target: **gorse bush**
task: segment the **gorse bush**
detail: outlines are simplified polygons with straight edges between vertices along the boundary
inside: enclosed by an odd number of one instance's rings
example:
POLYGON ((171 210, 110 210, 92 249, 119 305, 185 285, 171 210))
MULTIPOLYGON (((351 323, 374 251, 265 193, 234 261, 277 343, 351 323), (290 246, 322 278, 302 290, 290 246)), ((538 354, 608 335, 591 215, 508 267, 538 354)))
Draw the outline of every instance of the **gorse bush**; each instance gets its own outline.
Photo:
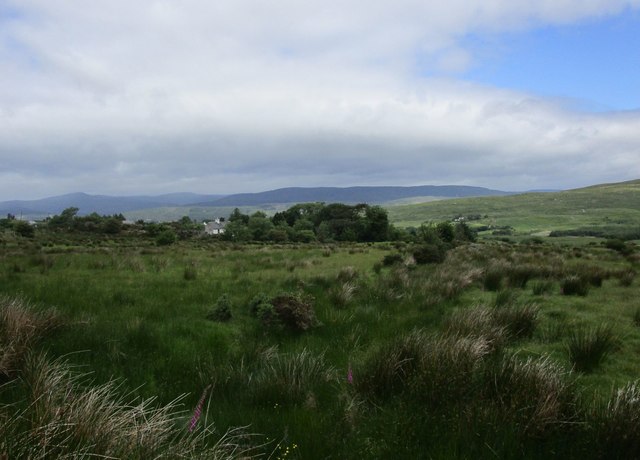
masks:
POLYGON ((566 345, 569 359, 576 371, 588 373, 592 371, 600 365, 606 356, 617 348, 617 340, 610 325, 601 325, 591 328, 579 327, 571 331, 566 345))
POLYGON ((299 292, 295 293, 287 293, 279 295, 271 299, 269 303, 271 304, 280 322, 288 329, 295 332, 303 332, 319 324, 317 320, 313 303, 314 298, 299 292))
POLYGON ((231 320, 232 316, 231 307, 232 309, 232 304, 229 298, 226 294, 222 294, 217 300, 215 305, 207 314, 207 319, 214 321, 221 322, 226 322, 231 320))

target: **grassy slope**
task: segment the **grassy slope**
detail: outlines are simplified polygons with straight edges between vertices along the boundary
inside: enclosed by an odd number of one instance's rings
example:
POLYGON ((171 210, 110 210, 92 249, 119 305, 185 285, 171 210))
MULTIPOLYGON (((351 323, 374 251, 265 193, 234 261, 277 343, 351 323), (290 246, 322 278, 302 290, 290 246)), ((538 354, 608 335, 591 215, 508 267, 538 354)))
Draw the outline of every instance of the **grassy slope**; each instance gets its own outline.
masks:
POLYGON ((531 193, 502 197, 486 197, 459 199, 413 205, 387 207, 391 220, 400 227, 417 226, 425 222, 448 220, 460 215, 480 214, 482 219, 474 222, 482 225, 511 226, 522 233, 534 233, 603 225, 621 226, 640 225, 640 180, 627 182, 601 185, 568 191, 551 193, 531 193))

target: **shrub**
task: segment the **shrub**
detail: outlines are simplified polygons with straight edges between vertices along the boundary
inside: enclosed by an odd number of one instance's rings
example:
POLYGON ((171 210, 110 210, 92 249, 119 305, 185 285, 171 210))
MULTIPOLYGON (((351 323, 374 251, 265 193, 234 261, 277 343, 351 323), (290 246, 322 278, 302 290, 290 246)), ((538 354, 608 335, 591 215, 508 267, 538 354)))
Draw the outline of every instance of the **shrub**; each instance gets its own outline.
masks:
POLYGON ((19 220, 15 222, 13 229, 19 236, 26 238, 33 238, 35 234, 35 229, 32 225, 25 221, 19 220))
POLYGON ((566 345, 568 353, 569 359, 576 371, 581 372, 588 373, 592 371, 600 365, 604 358, 617 348, 617 341, 612 331, 612 327, 608 325, 600 325, 593 328, 578 328, 571 331, 568 341, 566 345))
POLYGON ((413 250, 413 256, 416 264, 420 264, 441 263, 445 260, 446 255, 446 251, 439 245, 435 244, 423 244, 413 250))
POLYGON ((612 250, 619 252, 620 254, 627 255, 632 252, 631 248, 623 241, 619 239, 608 239, 605 243, 605 247, 612 250))
POLYGON ((160 232, 157 236, 155 241, 158 246, 164 246, 174 244, 177 239, 176 233, 169 229, 160 232))
POLYGON ((561 288, 561 293, 564 295, 573 295, 586 296, 589 290, 589 286, 587 282, 582 278, 576 275, 572 275, 563 279, 560 284, 561 288))
POLYGON ((277 296, 271 299, 270 303, 273 307, 281 323, 290 330, 297 332, 305 331, 317 325, 318 325, 312 298, 301 293, 286 293, 277 296))
POLYGON ((385 266, 389 266, 401 263, 403 259, 402 255, 398 253, 392 253, 394 254, 389 254, 385 255, 382 261, 382 265, 385 266))
POLYGON ((226 294, 222 294, 217 300, 216 304, 209 312, 206 317, 210 320, 220 322, 225 322, 229 321, 232 317, 231 309, 232 305, 230 300, 226 294))

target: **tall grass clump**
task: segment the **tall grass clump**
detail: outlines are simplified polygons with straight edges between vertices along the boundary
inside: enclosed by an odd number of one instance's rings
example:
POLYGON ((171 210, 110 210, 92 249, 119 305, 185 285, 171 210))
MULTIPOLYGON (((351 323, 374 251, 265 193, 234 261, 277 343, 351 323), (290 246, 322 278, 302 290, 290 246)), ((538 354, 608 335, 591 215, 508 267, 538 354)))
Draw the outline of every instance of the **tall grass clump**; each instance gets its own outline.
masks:
POLYGON ((34 344, 50 331, 60 325, 60 317, 54 309, 37 311, 23 299, 3 296, 0 300, 0 376, 9 377, 14 376, 34 344))
POLYGON ((337 380, 337 374, 335 368, 327 364, 323 353, 315 354, 305 348, 298 352, 290 353, 264 353, 254 369, 247 369, 246 384, 254 402, 259 403, 295 404, 304 403, 311 406, 315 405, 320 387, 337 380))
POLYGON ((595 430, 598 441, 600 458, 608 458, 623 459, 640 458, 640 384, 637 380, 614 391, 610 399, 604 403, 596 403, 589 421, 595 430))
POLYGON ((540 296, 551 293, 553 290, 553 285, 554 287, 553 281, 549 280, 538 280, 532 283, 532 294, 536 296, 540 296))
POLYGON ((547 357, 537 358, 520 359, 515 355, 508 355, 498 364, 490 369, 484 381, 487 386, 485 390, 485 398, 499 408, 502 418, 514 423, 524 432, 533 434, 542 432, 551 425, 558 425, 573 418, 575 410, 575 393, 573 384, 568 377, 568 373, 562 370, 561 366, 547 357))
POLYGON ((330 290, 330 297, 334 306, 341 308, 345 308, 353 299, 357 289, 357 284, 354 282, 345 281, 347 282, 339 283, 330 290))
POLYGON ((529 304, 506 307, 498 307, 493 310, 493 319, 496 324, 504 328, 508 335, 509 339, 516 339, 531 338, 537 326, 538 320, 539 308, 535 305, 529 304))
POLYGON ((601 325, 591 328, 582 327, 572 330, 570 334, 566 345, 569 359, 576 371, 587 373, 591 372, 599 366, 606 357, 618 347, 617 340, 610 325, 601 325))
POLYGON ((28 389, 30 404, 26 410, 13 416, 12 425, 20 428, 15 430, 0 422, 0 433, 4 434, 3 450, 11 458, 107 458, 130 459, 165 458, 249 458, 254 451, 239 432, 226 434, 216 441, 210 427, 193 433, 187 431, 184 411, 179 409, 181 397, 164 406, 157 406, 153 399, 139 401, 127 399, 120 395, 120 386, 112 382, 99 385, 89 385, 85 376, 74 374, 68 365, 58 360, 52 362, 44 355, 32 355, 26 362, 23 379, 28 389))
POLYGON ((484 307, 473 307, 475 308, 460 309, 456 310, 445 319, 443 327, 445 335, 463 338, 468 337, 482 339, 486 341, 491 350, 499 350, 505 345, 508 339, 508 332, 504 326, 495 322, 495 309, 484 307))
POLYGON ((586 296, 589 291, 589 285, 586 280, 576 275, 571 275, 561 280, 560 284, 561 290, 562 295, 571 295, 586 296))
POLYGON ((620 286, 627 287, 631 286, 635 278, 636 272, 632 269, 629 269, 622 271, 618 274, 618 278, 620 286))
POLYGON ((485 339, 472 337, 431 336, 422 331, 418 330, 398 338, 390 344, 376 349, 355 372, 354 380, 356 388, 362 393, 370 398, 381 400, 403 393, 431 406, 450 405, 456 404, 473 391, 473 377, 484 356, 489 353, 490 347, 485 339))
POLYGON ((504 275, 504 270, 500 267, 489 267, 485 272, 483 278, 483 286, 485 290, 490 291, 498 291, 502 288, 504 275))

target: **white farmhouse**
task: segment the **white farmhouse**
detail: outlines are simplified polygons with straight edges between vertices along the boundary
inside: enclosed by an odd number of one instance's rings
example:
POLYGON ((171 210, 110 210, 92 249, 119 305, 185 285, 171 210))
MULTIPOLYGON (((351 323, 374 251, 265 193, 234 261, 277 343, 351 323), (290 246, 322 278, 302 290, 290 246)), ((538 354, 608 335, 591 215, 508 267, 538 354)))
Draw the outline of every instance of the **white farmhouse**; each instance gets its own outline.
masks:
POLYGON ((217 218, 211 222, 206 222, 203 224, 205 233, 209 235, 220 235, 224 233, 226 223, 223 219, 217 218))

